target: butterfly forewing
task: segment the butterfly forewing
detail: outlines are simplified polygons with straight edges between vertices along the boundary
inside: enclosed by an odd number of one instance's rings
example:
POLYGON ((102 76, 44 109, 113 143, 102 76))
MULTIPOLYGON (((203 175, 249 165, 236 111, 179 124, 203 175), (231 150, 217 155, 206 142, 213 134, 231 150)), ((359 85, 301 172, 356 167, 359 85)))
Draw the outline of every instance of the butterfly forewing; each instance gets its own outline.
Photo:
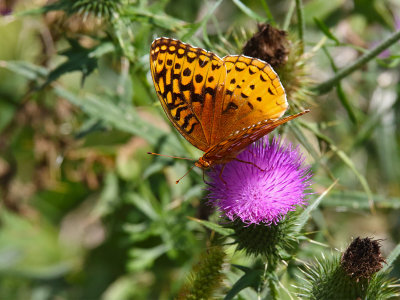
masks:
POLYGON ((154 41, 151 47, 150 57, 151 71, 155 87, 161 103, 169 119, 184 137, 195 146, 205 152, 211 145, 212 135, 214 116, 218 115, 215 104, 217 98, 220 98, 223 92, 223 84, 226 73, 222 60, 215 55, 202 49, 193 47, 189 45, 173 39, 163 38, 159 38, 154 41))
POLYGON ((223 59, 227 72, 225 83, 225 94, 222 100, 222 113, 220 117, 219 129, 215 137, 214 143, 219 143, 231 135, 237 134, 237 131, 245 130, 250 126, 272 119, 277 119, 283 115, 288 106, 284 90, 276 74, 271 67, 267 63, 260 60, 244 56, 226 56, 223 59))

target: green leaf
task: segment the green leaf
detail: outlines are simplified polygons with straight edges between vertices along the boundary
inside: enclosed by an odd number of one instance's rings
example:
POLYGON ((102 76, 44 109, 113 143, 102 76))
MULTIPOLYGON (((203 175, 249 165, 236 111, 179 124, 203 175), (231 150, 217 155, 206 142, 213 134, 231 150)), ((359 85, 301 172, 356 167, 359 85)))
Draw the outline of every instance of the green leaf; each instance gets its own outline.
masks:
POLYGON ((321 202, 336 184, 337 180, 331 184, 316 200, 312 203, 298 216, 295 229, 296 232, 300 232, 300 231, 306 223, 311 216, 311 212, 318 207, 321 202))
POLYGON ((60 86, 55 86, 54 90, 57 95, 66 99, 75 105, 79 107, 90 116, 100 119, 114 127, 120 130, 142 137, 152 145, 163 145, 163 149, 167 153, 171 153, 179 155, 184 155, 184 151, 175 136, 162 131, 143 120, 136 112, 133 107, 114 104, 108 99, 101 99, 94 95, 90 94, 86 94, 84 98, 68 91, 60 86))
POLYGON ((123 11, 121 11, 121 17, 130 19, 132 22, 135 21, 145 24, 154 24, 154 25, 173 32, 179 32, 183 30, 188 24, 181 20, 168 15, 163 12, 159 10, 153 12, 133 5, 125 6, 123 11))
POLYGON ((392 251, 389 255, 386 260, 386 263, 380 272, 384 272, 393 266, 393 264, 399 256, 400 254, 400 244, 398 244, 392 251))
POLYGON ((54 81, 64 74, 75 71, 79 71, 82 72, 82 85, 83 85, 85 78, 94 71, 97 67, 97 62, 99 57, 107 53, 115 50, 113 44, 108 42, 107 43, 103 43, 91 49, 87 49, 83 47, 75 40, 68 40, 70 44, 70 48, 60 53, 62 55, 67 56, 67 61, 61 64, 52 71, 50 72, 46 81, 43 85, 42 88, 54 81))
POLYGON ((318 28, 330 39, 336 42, 336 44, 340 44, 339 40, 333 35, 329 29, 325 24, 324 22, 319 19, 315 17, 314 16, 314 21, 318 28))
POLYGON ((47 74, 49 73, 47 69, 43 67, 35 65, 26 61, 6 61, 0 60, 0 66, 18 74, 29 80, 35 81, 39 81, 39 80, 44 78, 49 75, 47 74))
MULTIPOLYGON (((356 124, 357 122, 356 116, 354 111, 345 93, 344 92, 340 81, 336 84, 336 89, 338 97, 341 103, 347 112, 349 117, 353 124, 356 124)), ((328 50, 327 50, 325 46, 323 46, 322 49, 327 57, 329 61, 334 72, 337 72, 338 70, 334 61, 328 50)))
POLYGON ((371 210, 373 210, 374 206, 372 192, 365 178, 357 169, 352 160, 348 157, 346 153, 337 147, 330 138, 321 133, 317 128, 300 120, 298 122, 304 127, 309 129, 312 132, 319 138, 326 142, 334 153, 343 161, 356 176, 368 196, 368 200, 371 210))
MULTIPOLYGON (((323 207, 333 207, 338 208, 338 207, 350 209, 365 210, 370 209, 368 201, 369 197, 365 192, 348 190, 350 191, 332 191, 326 198, 323 203, 323 207)), ((381 209, 385 209, 400 210, 400 197, 390 197, 373 194, 372 197, 373 197, 376 208, 381 209)))
POLYGON ((233 234, 234 232, 234 230, 229 228, 226 228, 218 224, 211 222, 191 217, 188 217, 189 219, 194 221, 224 236, 229 236, 233 234))
POLYGON ((115 173, 107 173, 105 179, 104 186, 102 191, 98 202, 95 208, 94 213, 98 216, 103 217, 112 213, 117 205, 119 201, 119 192, 118 179, 115 173))
POLYGON ((218 0, 213 6, 213 7, 207 10, 207 14, 205 15, 201 21, 193 25, 191 29, 186 33, 182 36, 182 40, 186 41, 185 40, 192 37, 197 31, 200 28, 206 28, 207 23, 211 16, 213 16, 215 11, 220 5, 222 2, 222 0, 218 0))
POLYGON ((158 209, 152 206, 151 201, 150 203, 149 199, 145 198, 141 195, 137 193, 129 193, 126 197, 127 202, 130 203, 134 204, 140 211, 146 215, 149 219, 154 221, 159 219, 160 217, 159 213, 157 211, 158 209))
POLYGON ((161 245, 151 248, 133 248, 129 253, 131 261, 128 264, 128 269, 131 271, 135 271, 142 270, 148 268, 153 265, 156 259, 168 251, 168 247, 165 245, 161 245))
POLYGON ((252 10, 249 8, 239 0, 233 0, 233 3, 244 13, 253 20, 257 22, 262 22, 262 23, 266 22, 266 19, 262 17, 257 14, 252 10))
POLYGON ((261 3, 267 16, 267 20, 265 20, 265 22, 268 21, 271 25, 276 27, 276 23, 271 12, 266 0, 261 0, 261 3))
POLYGON ((255 289, 259 286, 264 272, 263 270, 257 270, 242 266, 233 264, 232 266, 233 266, 241 270, 246 273, 239 279, 239 280, 235 282, 231 289, 226 295, 224 299, 225 300, 230 300, 234 298, 240 291, 248 287, 251 287, 255 289))

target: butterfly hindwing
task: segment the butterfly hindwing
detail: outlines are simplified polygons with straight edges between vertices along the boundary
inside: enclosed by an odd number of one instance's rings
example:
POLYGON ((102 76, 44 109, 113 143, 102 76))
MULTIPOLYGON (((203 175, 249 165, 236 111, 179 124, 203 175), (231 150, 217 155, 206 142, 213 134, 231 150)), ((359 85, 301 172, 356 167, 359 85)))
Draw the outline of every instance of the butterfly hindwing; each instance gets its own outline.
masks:
POLYGON ((288 106, 284 89, 277 76, 269 64, 257 59, 244 56, 226 56, 223 59, 227 72, 225 83, 225 94, 223 98, 222 111, 218 133, 215 137, 215 143, 221 142, 229 136, 247 127, 269 120, 277 119, 283 115, 288 106))
POLYGON ((225 140, 217 144, 204 154, 203 158, 206 160, 213 161, 217 163, 225 163, 233 159, 242 151, 249 145, 254 142, 266 135, 272 131, 277 127, 310 111, 306 110, 297 114, 286 117, 282 119, 276 120, 270 120, 263 122, 260 124, 251 126, 242 130, 236 134, 225 140))

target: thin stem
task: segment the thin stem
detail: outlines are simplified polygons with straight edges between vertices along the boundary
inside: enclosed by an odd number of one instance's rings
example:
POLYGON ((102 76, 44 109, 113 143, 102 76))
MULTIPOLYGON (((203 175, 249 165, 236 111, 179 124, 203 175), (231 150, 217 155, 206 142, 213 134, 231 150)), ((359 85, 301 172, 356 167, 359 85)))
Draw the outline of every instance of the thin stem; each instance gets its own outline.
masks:
POLYGON ((294 12, 295 6, 295 0, 293 0, 290 4, 287 14, 286 14, 283 26, 283 30, 287 31, 288 28, 294 12))
POLYGON ((339 81, 347 76, 371 60, 400 39, 400 30, 394 33, 381 43, 371 50, 363 55, 352 64, 338 71, 335 76, 320 84, 313 87, 312 90, 320 95, 328 92, 335 86, 336 86, 339 81))
POLYGON ((296 8, 298 24, 298 29, 299 39, 301 43, 301 53, 305 52, 304 51, 304 39, 305 25, 303 9, 302 0, 296 0, 296 8))
POLYGON ((267 16, 268 20, 271 24, 271 25, 275 26, 276 24, 276 22, 275 22, 272 14, 266 1, 267 0, 261 0, 261 3, 264 9, 267 16))

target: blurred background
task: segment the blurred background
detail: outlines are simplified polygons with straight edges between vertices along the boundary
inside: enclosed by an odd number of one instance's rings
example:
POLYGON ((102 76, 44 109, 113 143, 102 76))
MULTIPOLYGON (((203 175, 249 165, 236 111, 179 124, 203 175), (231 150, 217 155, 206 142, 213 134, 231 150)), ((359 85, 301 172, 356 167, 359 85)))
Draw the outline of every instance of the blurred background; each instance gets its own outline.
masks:
MULTIPOLYGON (((301 146, 314 173, 313 186, 316 197, 337 180, 331 192, 325 197, 306 228, 310 240, 301 245, 299 257, 304 260, 345 247, 356 236, 382 238, 383 254, 387 255, 400 242, 400 66, 400 43, 395 43, 326 91, 318 90, 319 84, 334 76, 336 71, 349 65, 400 29, 400 0, 304 0, 304 55, 301 50, 295 1, 235 0, 211 1, 163 1, 0 0, 0 299, 170 299, 176 296, 190 270, 206 247, 210 232, 189 217, 218 221, 218 216, 205 202, 206 193, 201 170, 194 170, 176 186, 175 181, 191 166, 189 161, 148 156, 147 151, 198 159, 201 153, 182 138, 166 119, 155 93, 149 70, 149 48, 153 39, 162 36, 173 37, 214 52, 221 56, 241 53, 244 44, 257 30, 257 24, 268 23, 288 31, 290 56, 287 69, 277 70, 285 87, 292 87, 294 92, 288 95, 292 113, 304 108, 312 109, 307 116, 277 131, 301 146)), ((229 263, 250 264, 251 259, 228 247, 229 263)), ((227 265, 225 283, 227 289, 238 279, 240 272, 227 265)), ((289 275, 285 280, 288 289, 297 279, 289 275)), ((400 268, 398 263, 391 272, 394 277, 399 277, 400 268)), ((244 290, 237 299, 251 299, 244 290)))

